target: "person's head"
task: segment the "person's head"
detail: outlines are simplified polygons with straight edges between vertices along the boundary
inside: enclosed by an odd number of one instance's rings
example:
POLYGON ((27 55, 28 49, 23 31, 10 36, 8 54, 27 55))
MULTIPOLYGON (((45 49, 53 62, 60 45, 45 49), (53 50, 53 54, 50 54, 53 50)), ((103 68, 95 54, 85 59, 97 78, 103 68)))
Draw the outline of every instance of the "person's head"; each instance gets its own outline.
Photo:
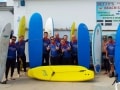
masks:
POLYGON ((20 36, 19 37, 19 41, 23 41, 24 40, 24 36, 22 35, 20 36))
POLYGON ((107 41, 107 36, 103 36, 103 41, 107 41))
POLYGON ((63 45, 65 44, 65 41, 63 37, 60 42, 62 46, 63 45))
POLYGON ((71 38, 72 41, 75 41, 76 40, 76 36, 74 35, 72 35, 71 38))
POLYGON ((48 32, 44 32, 44 38, 48 38, 48 32))
POLYGON ((112 36, 108 36, 108 42, 112 43, 111 42, 113 41, 112 36))
POLYGON ((56 33, 55 36, 55 38, 59 38, 59 33, 56 33))
POLYGON ((16 40, 16 36, 12 36, 11 38, 11 42, 14 43, 16 40))
POLYGON ((66 35, 64 35, 63 38, 66 42, 68 40, 68 36, 66 35))
POLYGON ((54 36, 51 36, 50 39, 51 43, 54 43, 55 41, 54 36))

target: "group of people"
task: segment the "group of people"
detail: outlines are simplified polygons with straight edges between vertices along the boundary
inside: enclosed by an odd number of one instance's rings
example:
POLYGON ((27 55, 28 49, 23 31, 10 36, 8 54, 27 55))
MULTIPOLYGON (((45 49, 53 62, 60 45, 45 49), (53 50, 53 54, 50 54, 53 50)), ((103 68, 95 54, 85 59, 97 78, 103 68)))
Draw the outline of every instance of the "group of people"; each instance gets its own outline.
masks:
POLYGON ((18 77, 20 77, 20 66, 21 62, 22 62, 24 70, 24 73, 26 73, 26 61, 25 48, 25 44, 28 40, 25 41, 24 38, 24 36, 20 36, 18 42, 16 42, 16 38, 17 40, 16 36, 11 36, 9 44, 7 58, 6 63, 5 78, 6 80, 1 83, 6 84, 8 80, 8 75, 10 67, 11 69, 11 76, 10 74, 11 79, 10 77, 11 80, 15 80, 15 78, 13 78, 14 71, 16 64, 16 58, 17 60, 17 67, 18 77))
MULTIPOLYGON (((78 64, 77 49, 78 45, 77 47, 77 40, 75 35, 72 35, 71 38, 70 43, 68 40, 68 36, 66 35, 63 36, 63 38, 59 38, 59 34, 57 33, 56 32, 55 36, 50 36, 52 37, 48 38, 48 33, 46 32, 44 32, 43 45, 43 65, 49 65, 51 62, 51 65, 76 65, 78 64), (50 61, 49 63, 49 59, 50 57, 50 61)), ((106 72, 104 73, 109 75, 109 77, 114 77, 115 75, 114 61, 115 51, 115 42, 112 37, 112 36, 105 36, 103 37, 102 48, 102 54, 105 71, 106 72)))
POLYGON ((50 36, 52 37, 48 38, 48 32, 44 32, 43 43, 43 58, 42 62, 44 62, 41 64, 46 65, 50 65, 48 64, 55 65, 76 65, 78 64, 77 55, 77 40, 75 35, 72 35, 71 38, 70 43, 68 40, 68 36, 66 35, 63 36, 63 38, 60 38, 58 33, 55 34, 55 36, 50 36))
MULTIPOLYGON (((72 35, 70 41, 68 41, 68 37, 69 36, 65 35, 61 38, 59 37, 59 33, 56 33, 55 36, 53 36, 49 37, 48 32, 44 32, 43 41, 43 54, 42 65, 76 65, 78 64, 77 49, 78 48, 77 44, 77 40, 75 35, 72 35)), ((6 80, 1 83, 6 84, 8 80, 8 75, 10 67, 11 69, 11 80, 14 80, 13 76, 16 63, 16 59, 17 61, 17 70, 19 78, 20 76, 20 66, 21 62, 23 63, 24 73, 26 73, 26 62, 25 47, 25 43, 29 41, 28 40, 24 40, 24 36, 20 36, 17 42, 16 41, 17 38, 14 36, 12 36, 10 40, 9 46, 8 49, 8 53, 6 63, 5 78, 6 80)), ((103 47, 102 54, 104 63, 105 73, 105 74, 109 74, 109 77, 113 77, 114 75, 114 59, 115 47, 115 43, 110 35, 107 39, 107 37, 103 37, 103 41, 102 46, 103 47)))
MULTIPOLYGON (((68 36, 66 35, 63 36, 63 38, 59 38, 59 34, 57 33, 56 32, 55 36, 51 36, 49 39, 48 34, 48 32, 44 32, 43 41, 43 56, 42 65, 50 65, 48 64, 55 65, 62 65, 60 64, 65 65, 76 64, 78 63, 77 58, 77 43, 76 36, 74 35, 72 35, 70 43, 67 39, 68 39, 68 36)), ((9 45, 8 50, 7 58, 6 63, 5 77, 5 81, 2 82, 2 84, 6 84, 8 80, 8 75, 10 67, 11 69, 11 73, 10 77, 11 80, 15 80, 15 78, 13 78, 14 70, 16 66, 16 60, 17 62, 17 67, 18 77, 20 77, 20 71, 21 61, 24 69, 24 73, 26 74, 26 62, 25 47, 25 43, 29 41, 28 40, 24 40, 24 36, 20 36, 17 42, 16 41, 16 36, 11 36, 9 45)))
POLYGON ((114 77, 115 75, 114 71, 115 71, 114 63, 115 49, 115 42, 112 37, 113 36, 106 37, 108 36, 104 36, 103 39, 102 48, 103 46, 102 50, 102 54, 105 71, 106 72, 104 73, 109 75, 109 77, 114 77))

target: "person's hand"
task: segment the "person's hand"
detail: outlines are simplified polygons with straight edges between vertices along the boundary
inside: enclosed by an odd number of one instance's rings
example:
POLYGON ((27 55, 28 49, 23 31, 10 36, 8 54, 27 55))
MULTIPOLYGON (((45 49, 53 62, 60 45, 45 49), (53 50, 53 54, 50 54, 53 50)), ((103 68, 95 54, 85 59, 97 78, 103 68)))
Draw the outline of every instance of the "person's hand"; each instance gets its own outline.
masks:
POLYGON ((19 63, 21 60, 21 58, 19 58, 19 63))
POLYGON ((62 49, 62 53, 63 52, 66 50, 62 49))
POLYGON ((50 47, 48 45, 47 50, 50 50, 50 47))
POLYGON ((108 55, 107 57, 106 55, 106 59, 109 59, 108 55))
POLYGON ((59 50, 59 47, 56 46, 56 50, 59 50))
POLYGON ((67 50, 70 50, 72 48, 68 47, 67 50))

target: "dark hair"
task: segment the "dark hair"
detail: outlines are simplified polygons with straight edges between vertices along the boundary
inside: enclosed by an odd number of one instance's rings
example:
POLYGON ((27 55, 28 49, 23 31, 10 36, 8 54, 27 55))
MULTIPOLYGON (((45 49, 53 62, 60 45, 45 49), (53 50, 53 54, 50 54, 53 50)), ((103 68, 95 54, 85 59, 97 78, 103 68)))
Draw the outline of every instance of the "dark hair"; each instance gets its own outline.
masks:
POLYGON ((12 36, 12 38, 16 38, 16 36, 12 36))
POLYGON ((109 39, 112 39, 112 36, 108 36, 109 39))
POLYGON ((67 37, 69 36, 67 35, 63 35, 67 37))
POLYGON ((48 32, 44 32, 45 35, 45 33, 48 34, 48 32))
POLYGON ((20 36, 19 37, 19 38, 23 37, 24 39, 24 36, 22 35, 20 36))
POLYGON ((61 38, 60 41, 65 39, 63 38, 61 38))
POLYGON ((54 39, 54 36, 51 36, 50 39, 54 39))
POLYGON ((105 35, 104 34, 103 39, 107 39, 107 36, 105 35))

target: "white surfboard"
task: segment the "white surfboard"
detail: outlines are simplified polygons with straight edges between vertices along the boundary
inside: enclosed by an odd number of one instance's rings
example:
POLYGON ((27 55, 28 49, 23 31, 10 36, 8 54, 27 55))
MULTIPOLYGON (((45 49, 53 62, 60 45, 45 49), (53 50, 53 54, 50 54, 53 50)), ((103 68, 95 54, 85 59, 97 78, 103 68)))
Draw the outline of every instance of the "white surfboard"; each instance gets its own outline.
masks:
MULTIPOLYGON (((29 62, 29 58, 28 49, 28 42, 26 42, 25 45, 25 50, 26 58, 26 62, 29 62)), ((25 40, 29 39, 28 38, 28 31, 26 31, 25 36, 25 40)))
POLYGON ((101 70, 101 48, 102 34, 102 29, 100 24, 97 24, 93 32, 92 43, 92 56, 94 69, 96 73, 99 73, 101 70))
POLYGON ((45 27, 45 32, 48 32, 49 37, 52 36, 54 36, 54 26, 53 19, 50 17, 49 17, 46 22, 45 27))
POLYGON ((4 28, 2 30, 0 37, 0 80, 1 82, 5 71, 6 62, 8 50, 9 43, 10 39, 11 29, 11 24, 9 23, 7 24, 6 24, 4 28))

